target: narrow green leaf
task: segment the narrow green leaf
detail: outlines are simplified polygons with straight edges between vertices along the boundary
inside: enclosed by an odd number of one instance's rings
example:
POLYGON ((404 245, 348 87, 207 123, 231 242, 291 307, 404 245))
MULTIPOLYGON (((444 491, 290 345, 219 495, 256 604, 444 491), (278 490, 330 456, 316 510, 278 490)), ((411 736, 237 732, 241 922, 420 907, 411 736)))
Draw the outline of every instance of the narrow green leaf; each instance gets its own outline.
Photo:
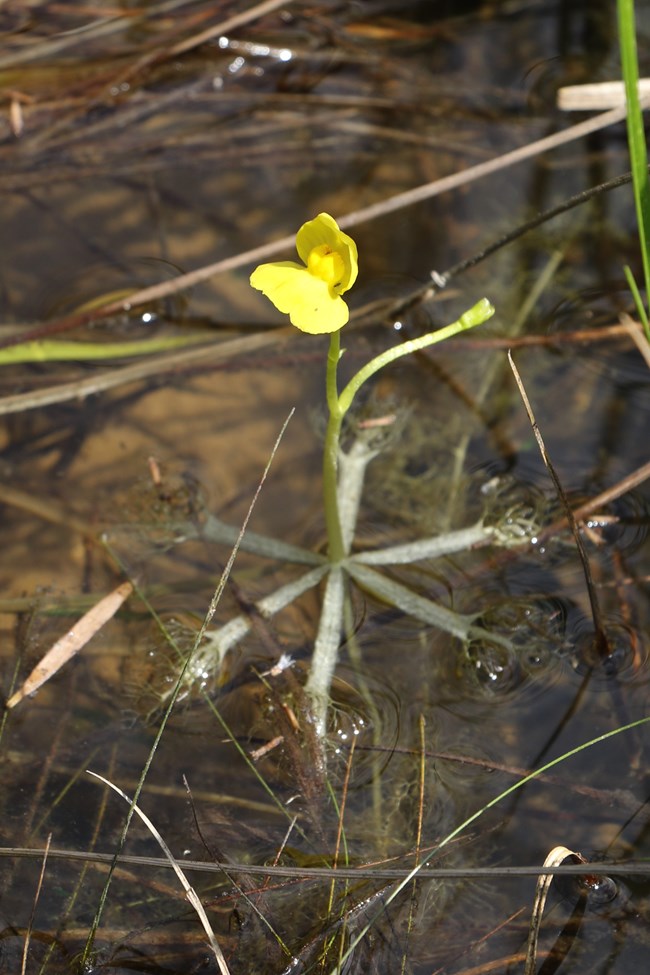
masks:
MULTIPOLYGON (((646 303, 650 294, 650 187, 648 177, 648 163, 643 114, 638 94, 638 81, 639 77, 634 6, 634 0, 617 0, 620 51, 627 106, 627 130, 633 180, 634 195, 646 291, 646 303)), ((650 340, 650 333, 646 314, 644 324, 646 335, 650 340)))

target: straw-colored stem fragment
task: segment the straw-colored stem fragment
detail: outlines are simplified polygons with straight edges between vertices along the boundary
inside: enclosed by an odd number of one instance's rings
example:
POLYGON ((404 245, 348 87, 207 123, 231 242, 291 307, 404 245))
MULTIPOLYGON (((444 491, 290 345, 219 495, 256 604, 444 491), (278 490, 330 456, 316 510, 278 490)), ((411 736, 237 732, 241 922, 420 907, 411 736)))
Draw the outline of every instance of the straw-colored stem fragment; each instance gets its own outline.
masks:
POLYGON ((21 688, 11 696, 7 702, 7 708, 13 708, 25 697, 33 693, 52 677, 73 657, 82 649, 85 645, 115 614, 133 591, 131 583, 125 581, 90 610, 61 638, 49 650, 26 679, 21 688))
POLYGON ((222 951, 216 940, 214 933, 200 900, 160 833, 149 818, 132 799, 118 787, 107 779, 97 773, 88 770, 88 774, 99 780, 114 791, 124 799, 147 827, 163 851, 180 882, 189 901, 198 915, 216 959, 221 975, 230 975, 229 969, 222 951))

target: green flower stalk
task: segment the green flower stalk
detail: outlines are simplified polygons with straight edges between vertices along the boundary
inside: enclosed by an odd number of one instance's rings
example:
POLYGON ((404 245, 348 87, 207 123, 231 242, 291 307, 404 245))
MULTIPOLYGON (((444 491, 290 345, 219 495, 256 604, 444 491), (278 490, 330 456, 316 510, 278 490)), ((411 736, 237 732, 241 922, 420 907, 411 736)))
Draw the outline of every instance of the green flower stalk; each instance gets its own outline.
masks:
POLYGON ((296 238, 296 248, 304 264, 289 261, 263 264, 256 268, 250 279, 251 286, 265 294, 279 311, 289 315, 291 323, 301 330, 313 334, 330 333, 330 346, 327 359, 326 390, 329 418, 325 439, 323 463, 323 488, 325 519, 328 537, 328 555, 331 563, 338 564, 348 555, 343 542, 337 501, 338 463, 342 422, 361 386, 380 369, 399 358, 483 323, 495 312, 488 300, 483 299, 454 323, 444 328, 387 350, 370 361, 356 374, 339 396, 337 378, 337 369, 341 351, 339 331, 349 321, 349 308, 341 296, 355 283, 358 271, 358 256, 356 244, 349 236, 341 231, 333 217, 325 212, 301 226, 296 238))

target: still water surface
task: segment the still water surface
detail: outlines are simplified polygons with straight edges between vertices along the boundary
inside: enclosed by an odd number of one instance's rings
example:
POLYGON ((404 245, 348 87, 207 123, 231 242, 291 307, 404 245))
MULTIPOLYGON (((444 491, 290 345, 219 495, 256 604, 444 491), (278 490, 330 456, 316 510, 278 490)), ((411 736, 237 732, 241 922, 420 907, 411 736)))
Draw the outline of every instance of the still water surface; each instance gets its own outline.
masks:
MULTIPOLYGON (((280 863, 299 868, 369 864, 409 868, 462 822, 525 774, 582 743, 648 715, 648 488, 643 484, 599 511, 585 543, 615 659, 609 668, 592 659, 593 625, 582 569, 569 533, 541 531, 563 515, 504 358, 508 336, 553 461, 575 506, 648 463, 649 369, 629 339, 573 343, 575 330, 606 328, 630 305, 622 265, 637 264, 631 197, 625 186, 543 226, 456 279, 439 295, 392 319, 380 312, 345 331, 342 378, 387 345, 446 324, 485 294, 498 309, 489 326, 385 372, 364 410, 400 416, 400 434, 370 466, 359 528, 360 545, 371 548, 466 526, 490 511, 523 505, 539 523, 539 539, 508 555, 483 548, 399 571, 402 582, 514 639, 516 654, 476 642, 468 647, 355 591, 350 628, 334 683, 326 775, 299 719, 318 612, 315 591, 252 637, 176 708, 155 757, 140 801, 180 860, 280 863), (284 652, 295 661, 289 671, 261 678, 284 652), (516 348, 525 336, 541 336, 540 344, 516 348), (557 267, 540 286, 550 257, 557 267), (300 725, 293 738, 288 706, 300 725)), ((2 87, 19 94, 23 131, 8 112, 1 124, 3 326, 51 322, 91 301, 162 281, 285 235, 323 209, 338 217, 542 137, 571 123, 553 107, 556 86, 618 75, 611 3, 293 4, 174 54, 174 46, 233 14, 232 5, 192 2, 150 12, 147 5, 75 14, 45 4, 3 12, 2 87)), ((126 808, 84 774, 91 767, 133 794, 179 660, 151 613, 154 609, 182 650, 191 645, 229 552, 201 534, 209 512, 240 525, 285 416, 296 407, 250 526, 296 545, 323 546, 320 460, 325 341, 284 331, 262 352, 186 367, 89 397, 6 415, 2 422, 4 691, 9 690, 87 607, 129 575, 150 602, 134 599, 65 670, 7 716, 2 736, 4 846, 74 850, 114 852, 126 808)), ((413 972, 522 971, 535 878, 424 881, 381 911, 389 881, 366 878, 335 886, 316 879, 240 878, 191 874, 233 972, 331 971, 344 944, 377 918, 345 971, 413 972)), ((539 211, 628 169, 624 128, 618 125, 520 166, 354 228, 362 271, 350 305, 397 301, 539 211)), ((490 810, 432 859, 440 867, 538 865, 557 844, 593 858, 644 860, 648 853, 645 725, 573 757, 490 810)), ((211 964, 203 933, 167 869, 125 865, 115 874, 97 939, 97 971, 191 971, 211 964)), ((571 884, 553 885, 539 949, 546 958, 573 911, 573 926, 553 956, 566 972, 642 973, 647 955, 648 884, 644 878, 617 878, 617 886, 584 899, 571 884)), ((98 341, 203 331, 216 342, 284 324, 249 286, 246 267, 70 336, 98 341)), ((33 925, 27 971, 72 971, 96 911, 106 867, 50 860, 33 925)), ((17 971, 41 863, 2 859, 0 971, 17 971)), ((241 554, 217 616, 223 620, 287 580, 295 570, 241 554)), ((4 366, 0 379, 4 397, 94 375, 106 363, 4 366)), ((159 850, 141 824, 132 824, 126 851, 156 857, 159 850)))

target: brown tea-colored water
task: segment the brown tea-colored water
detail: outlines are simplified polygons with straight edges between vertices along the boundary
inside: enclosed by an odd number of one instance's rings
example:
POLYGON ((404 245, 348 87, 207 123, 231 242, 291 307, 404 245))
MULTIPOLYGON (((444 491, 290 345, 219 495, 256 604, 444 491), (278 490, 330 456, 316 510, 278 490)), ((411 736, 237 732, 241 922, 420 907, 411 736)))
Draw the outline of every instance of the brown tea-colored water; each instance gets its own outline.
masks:
MULTIPOLYGON (((317 589, 266 624, 179 699, 155 754, 139 801, 180 862, 229 862, 228 874, 189 872, 233 973, 329 972, 368 921, 372 930, 344 965, 346 971, 444 973, 523 970, 535 877, 428 878, 384 906, 395 880, 371 873, 380 868, 410 869, 463 822, 534 768, 648 714, 648 490, 644 483, 596 512, 583 537, 611 650, 607 661, 595 656, 592 611, 574 541, 568 531, 542 532, 563 515, 505 359, 510 342, 551 457, 572 504, 579 505, 647 463, 650 373, 627 336, 574 341, 580 329, 604 330, 632 308, 622 265, 638 266, 631 191, 623 186, 525 236, 397 316, 386 309, 535 214, 628 169, 624 127, 617 126, 470 185, 354 227, 361 272, 349 305, 379 304, 343 332, 342 381, 387 345, 449 323, 484 294, 498 309, 489 325, 383 372, 362 411, 398 417, 399 434, 370 466, 357 537, 363 548, 394 544, 524 509, 538 521, 539 537, 506 554, 486 548, 395 571, 398 579, 514 641, 516 654, 480 642, 465 646, 355 590, 334 683, 325 768, 311 735, 303 691, 318 619, 317 589), (283 865, 303 873, 285 877, 238 873, 236 864, 283 865), (336 884, 308 869, 348 866, 366 869, 336 884), (293 659, 288 670, 272 671, 282 653, 293 659)), ((291 233, 323 209, 338 217, 535 140, 572 123, 554 107, 557 86, 618 76, 614 13, 611 3, 290 4, 217 30, 245 5, 190 3, 68 9, 49 4, 9 5, 2 14, 0 170, 3 327, 40 328, 92 302, 163 281, 291 233)), ((113 854, 128 805, 85 773, 91 768, 133 795, 161 721, 162 708, 204 617, 230 550, 204 535, 210 513, 240 526, 285 418, 295 409, 251 518, 250 529, 317 550, 325 545, 320 478, 327 341, 284 330, 255 352, 186 363, 105 390, 3 415, 1 440, 3 692, 8 696, 53 642, 104 594, 129 577, 140 591, 52 681, 5 716, 1 740, 3 846, 75 852, 113 854)), ((433 856, 430 867, 538 866, 558 844, 591 858, 643 861, 648 856, 646 730, 642 724, 566 760, 488 810, 433 856)), ((173 874, 161 862, 121 864, 113 878, 87 971, 216 971, 206 939, 173 874)), ((613 885, 552 884, 540 939, 540 958, 573 974, 645 972, 648 884, 620 870, 613 885)), ((105 342, 202 333, 213 344, 282 327, 283 319, 247 282, 252 265, 58 338, 105 342)), ((107 864, 51 857, 34 912, 27 972, 76 971, 106 880, 107 864)), ((19 970, 42 860, 4 856, 0 862, 0 972, 19 970)), ((295 567, 240 553, 216 616, 222 623, 297 574, 295 567)), ((102 376, 125 365, 122 361, 13 364, 1 367, 0 391, 5 397, 102 376)), ((125 853, 159 858, 161 851, 140 822, 131 823, 125 853)))

